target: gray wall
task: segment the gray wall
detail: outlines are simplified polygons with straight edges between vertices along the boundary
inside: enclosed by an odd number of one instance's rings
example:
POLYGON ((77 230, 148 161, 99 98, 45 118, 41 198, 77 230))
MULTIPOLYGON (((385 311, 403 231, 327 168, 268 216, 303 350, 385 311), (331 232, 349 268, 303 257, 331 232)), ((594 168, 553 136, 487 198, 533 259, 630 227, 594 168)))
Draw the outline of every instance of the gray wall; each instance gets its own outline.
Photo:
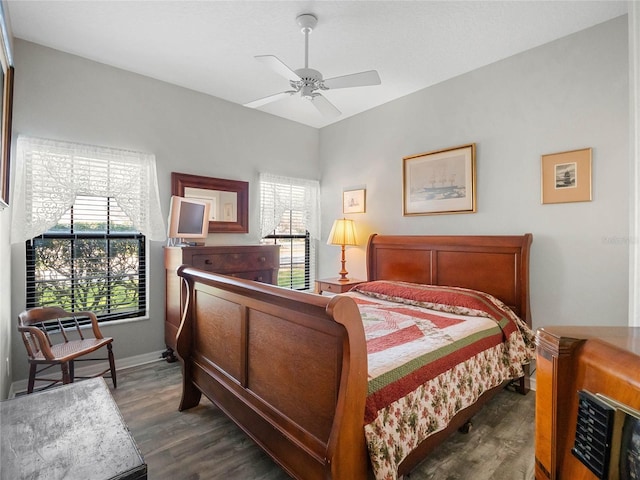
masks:
MULTIPOLYGON (((249 234, 212 234, 207 240, 207 244, 254 243, 259 240, 259 200, 258 173, 262 171, 315 179, 319 178, 318 146, 319 132, 315 129, 192 91, 17 39, 15 43, 16 79, 14 97, 14 138, 19 134, 150 152, 156 156, 161 201, 166 216, 170 197, 170 175, 171 171, 237 180, 249 181, 250 223, 249 234)), ((149 319, 117 325, 103 326, 103 334, 114 337, 117 358, 126 358, 164 349, 164 276, 162 242, 150 242, 149 272, 151 305, 149 319)), ((23 244, 15 244, 11 249, 12 272, 11 318, 25 308, 25 250, 23 244)), ((12 324, 13 381, 27 378, 27 368, 24 349, 12 324)))
MULTIPOLYGON (((625 16, 460 76, 323 129, 321 135, 323 233, 327 234, 333 219, 341 216, 341 191, 354 186, 366 186, 367 213, 347 215, 357 221, 361 245, 347 249, 347 268, 354 277, 366 278, 364 254, 368 235, 373 232, 388 234, 505 234, 534 233, 531 262, 531 295, 534 326, 557 324, 588 324, 627 325, 628 293, 628 195, 628 59, 627 20, 625 16), (477 147, 477 214, 402 217, 402 157, 474 142, 477 147), (542 205, 540 198, 540 155, 588 147, 593 147, 593 202, 542 205)), ((335 276, 339 268, 339 249, 322 244, 320 276, 335 276)))

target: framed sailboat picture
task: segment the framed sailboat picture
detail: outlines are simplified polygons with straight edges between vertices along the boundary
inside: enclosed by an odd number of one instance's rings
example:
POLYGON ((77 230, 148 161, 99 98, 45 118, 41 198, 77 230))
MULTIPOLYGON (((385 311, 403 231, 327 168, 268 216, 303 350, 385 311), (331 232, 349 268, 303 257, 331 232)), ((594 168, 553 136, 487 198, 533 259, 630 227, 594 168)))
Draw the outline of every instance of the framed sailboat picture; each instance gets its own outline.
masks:
POLYGON ((403 216, 417 215, 445 214, 456 213, 472 213, 476 211, 476 176, 475 143, 411 156, 403 157, 403 216))
POLYGON ((571 151, 542 155, 541 168, 541 198, 542 204, 575 202, 592 201, 592 148, 586 148, 571 151))

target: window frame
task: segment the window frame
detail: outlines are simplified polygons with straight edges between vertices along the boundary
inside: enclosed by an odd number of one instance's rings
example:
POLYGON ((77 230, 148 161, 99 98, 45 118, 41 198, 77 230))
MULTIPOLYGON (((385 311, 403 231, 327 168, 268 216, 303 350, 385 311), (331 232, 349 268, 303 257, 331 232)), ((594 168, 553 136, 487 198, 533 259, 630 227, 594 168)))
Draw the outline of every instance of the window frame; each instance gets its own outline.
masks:
MULTIPOLYGON (((310 271, 311 263, 310 259, 311 255, 311 244, 309 231, 307 230, 305 234, 278 234, 274 233, 263 237, 263 240, 274 240, 273 244, 278 245, 277 240, 288 240, 305 239, 304 281, 304 288, 294 288, 292 282, 290 281, 288 286, 278 284, 278 286, 298 291, 306 291, 311 289, 311 273, 310 271)), ((289 262, 290 268, 294 265, 292 261, 289 262)), ((282 263, 280 262, 279 270, 282 270, 282 263)), ((279 271, 278 273, 278 279, 279 277, 279 271)))
MULTIPOLYGON (((311 285, 317 275, 317 252, 320 235, 320 185, 318 180, 291 177, 261 172, 259 176, 260 194, 260 230, 261 242, 269 241, 271 236, 280 235, 290 237, 297 235, 309 235, 308 242, 305 242, 305 286, 308 291, 314 290, 311 285), (287 228, 278 228, 284 224, 288 224, 287 228), (307 286, 307 277, 309 281, 307 286)), ((281 248, 281 257, 283 253, 281 248)))
MULTIPOLYGON (((148 317, 149 308, 148 295, 148 256, 147 239, 145 235, 139 231, 133 232, 111 232, 109 219, 111 210, 111 203, 114 199, 107 197, 90 196, 90 197, 107 199, 106 220, 106 231, 100 232, 74 232, 74 217, 73 210, 75 203, 70 210, 70 231, 54 231, 50 230, 25 242, 26 246, 26 308, 32 308, 42 306, 36 300, 35 292, 38 281, 35 277, 37 240, 67 240, 71 243, 72 261, 77 258, 74 254, 73 242, 77 240, 105 240, 107 244, 107 268, 105 277, 109 278, 108 271, 111 257, 108 252, 111 244, 110 240, 136 240, 138 247, 137 275, 138 283, 138 307, 136 311, 113 313, 101 313, 95 312, 99 322, 103 323, 144 318, 148 317)), ((69 279, 74 283, 76 277, 72 275, 69 279)), ((110 294, 113 286, 108 286, 110 294)))

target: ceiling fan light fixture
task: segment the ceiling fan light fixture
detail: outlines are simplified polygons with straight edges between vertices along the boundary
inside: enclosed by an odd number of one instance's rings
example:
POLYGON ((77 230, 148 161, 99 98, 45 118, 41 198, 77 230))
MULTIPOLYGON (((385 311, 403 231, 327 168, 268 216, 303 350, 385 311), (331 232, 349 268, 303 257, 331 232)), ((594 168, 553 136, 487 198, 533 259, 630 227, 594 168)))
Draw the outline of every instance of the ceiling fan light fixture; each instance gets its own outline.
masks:
POLYGON ((306 99, 311 100, 313 99, 314 95, 314 89, 312 85, 305 85, 301 88, 300 92, 301 96, 306 99))

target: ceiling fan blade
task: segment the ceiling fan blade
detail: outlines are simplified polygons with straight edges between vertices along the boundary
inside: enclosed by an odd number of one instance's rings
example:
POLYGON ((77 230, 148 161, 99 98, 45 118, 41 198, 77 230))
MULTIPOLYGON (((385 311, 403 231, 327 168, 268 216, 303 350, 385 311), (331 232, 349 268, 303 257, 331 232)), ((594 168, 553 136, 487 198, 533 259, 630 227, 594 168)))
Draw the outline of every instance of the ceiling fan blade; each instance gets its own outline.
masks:
POLYGON ((287 91, 267 96, 260 99, 255 100, 251 102, 244 104, 245 107, 253 108, 257 108, 262 106, 292 95, 298 92, 293 90, 291 91, 287 91))
POLYGON ((323 83, 329 89, 377 85, 381 84, 381 81, 378 72, 373 70, 363 72, 325 79, 323 83))
POLYGON ((315 93, 311 101, 321 114, 327 117, 336 117, 342 114, 326 97, 325 97, 320 94, 315 93))
POLYGON ((254 58, 263 63, 275 72, 289 80, 293 80, 297 81, 300 80, 299 75, 280 60, 276 56, 270 55, 261 55, 254 58))

